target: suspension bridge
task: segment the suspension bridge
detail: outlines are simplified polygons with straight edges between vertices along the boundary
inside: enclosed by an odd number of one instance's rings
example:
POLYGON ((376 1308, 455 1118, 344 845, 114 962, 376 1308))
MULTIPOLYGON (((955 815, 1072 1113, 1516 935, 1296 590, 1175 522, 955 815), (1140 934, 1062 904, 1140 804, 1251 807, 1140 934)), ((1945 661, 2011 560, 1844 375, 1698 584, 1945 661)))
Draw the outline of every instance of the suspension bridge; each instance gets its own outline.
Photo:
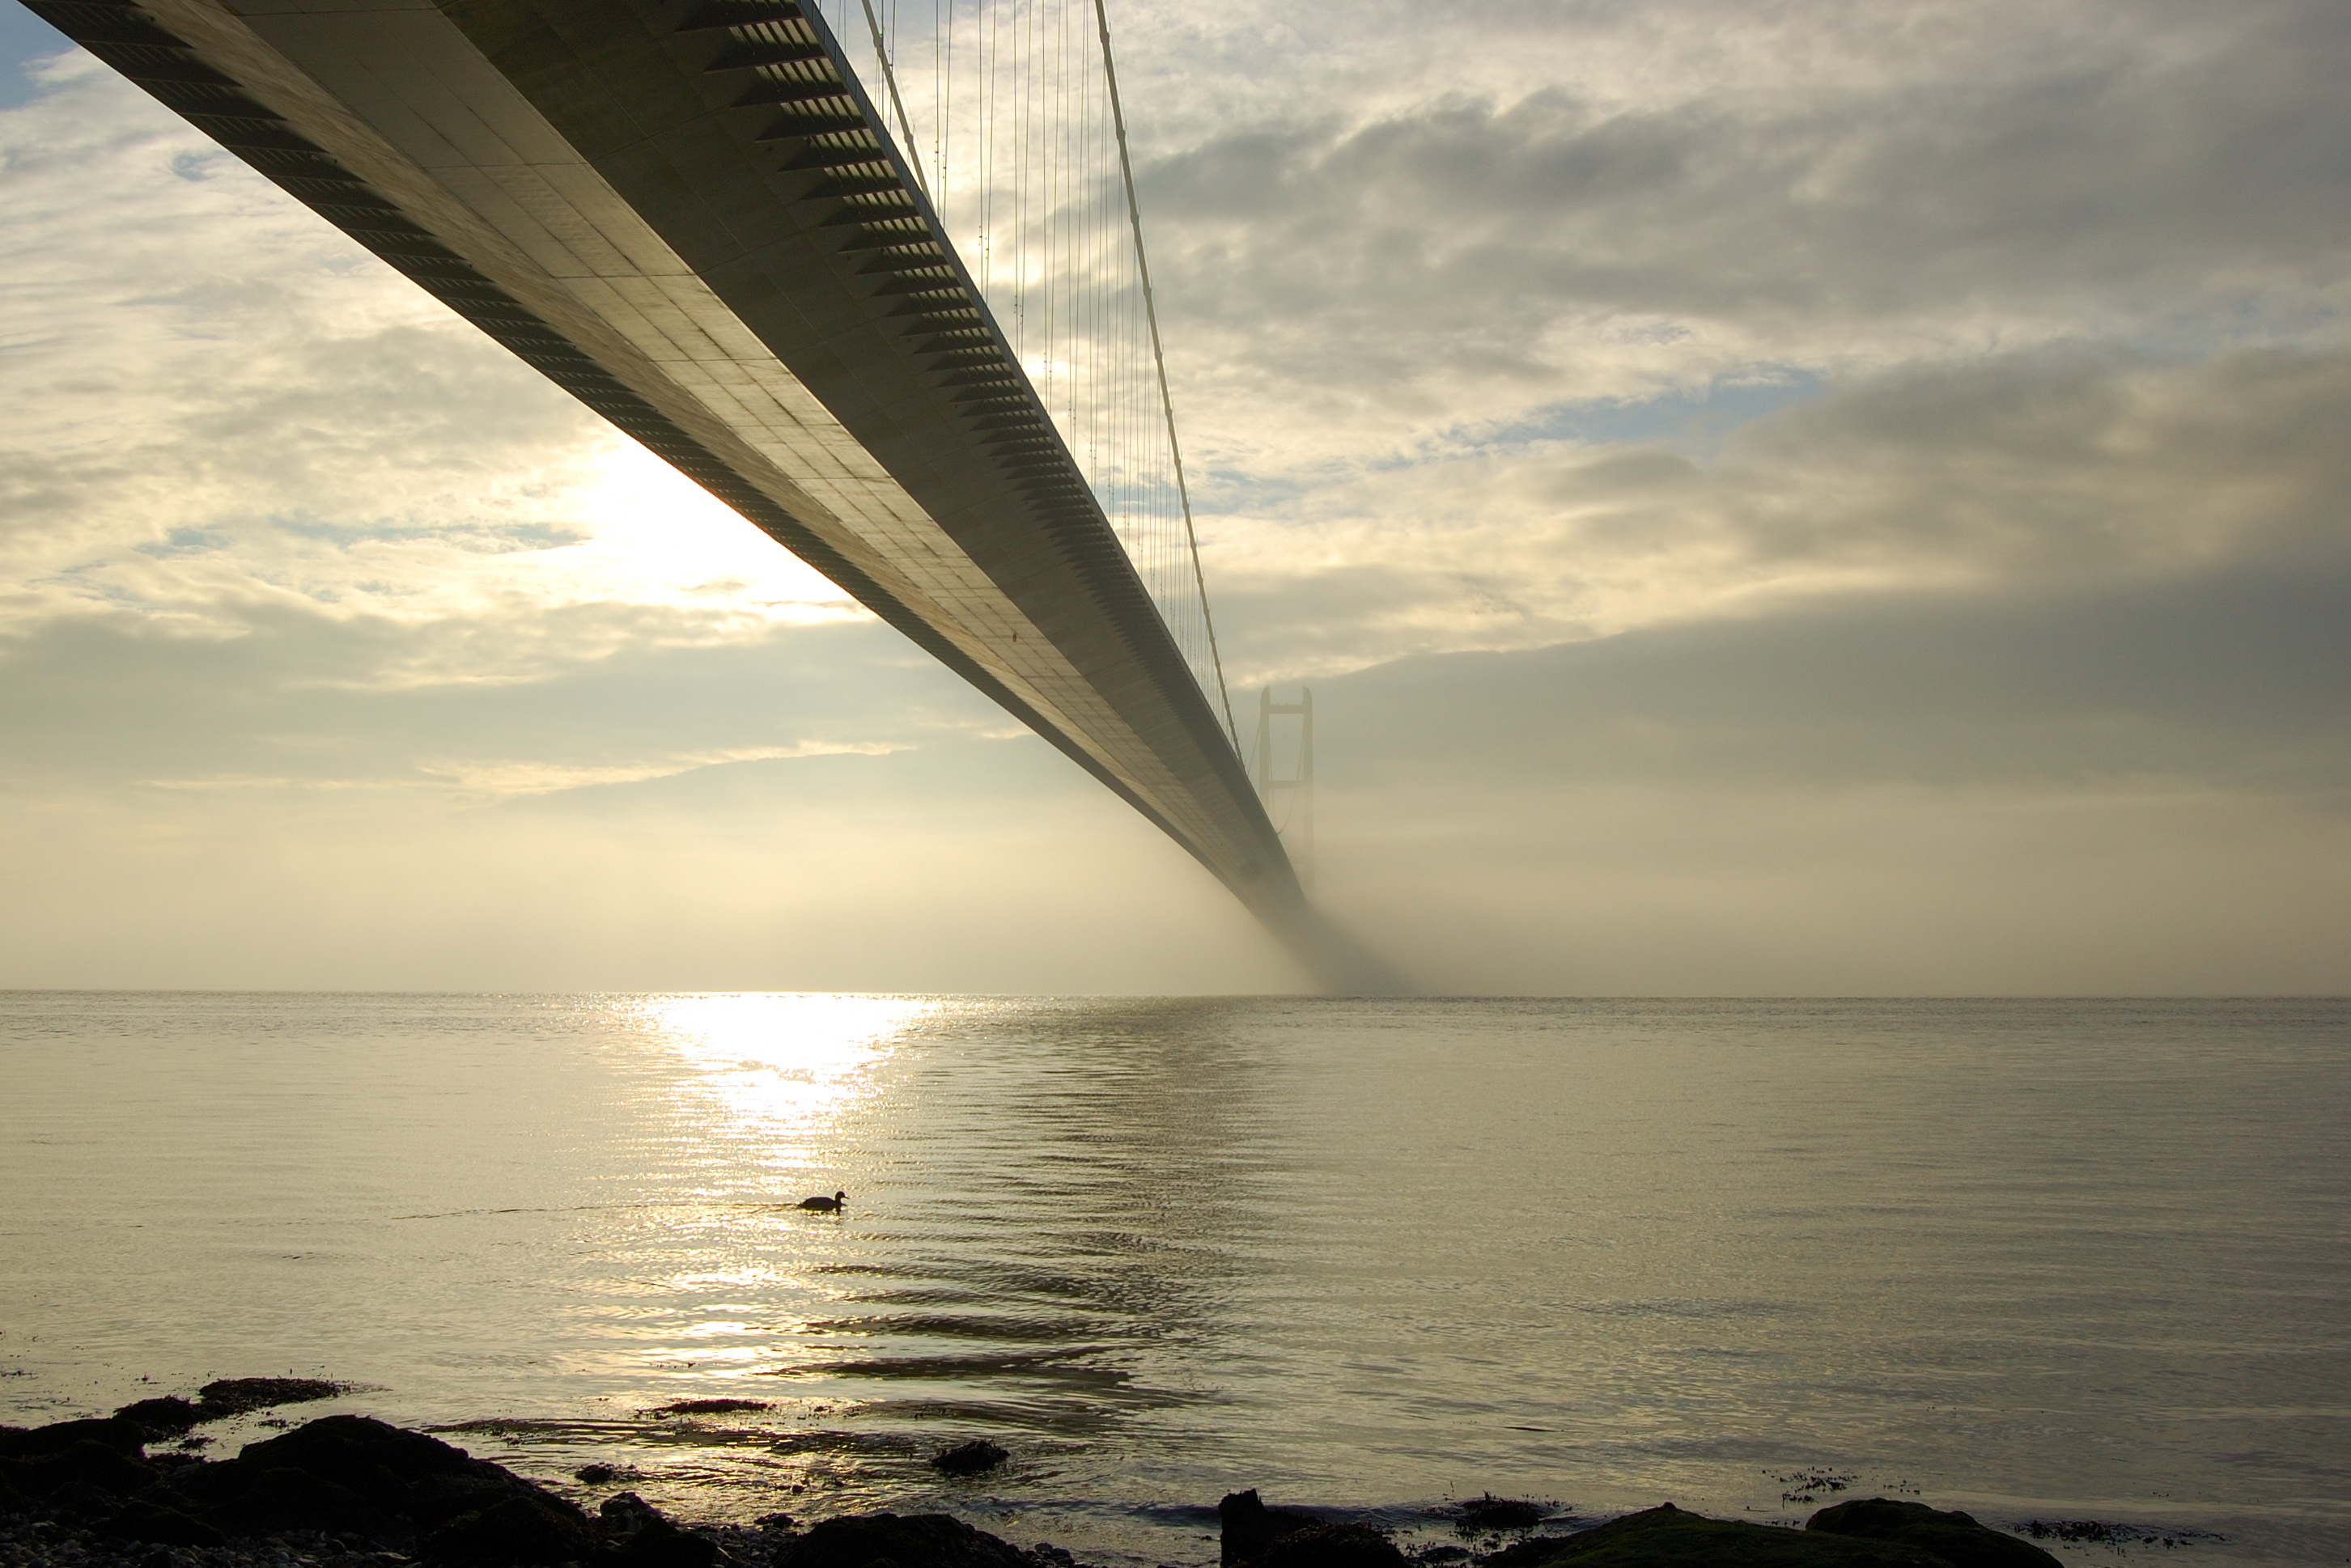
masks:
POLYGON ((1316 913, 1242 760, 1194 535, 1103 0, 25 0, 37 14, 741 514, 1034 730, 1171 836, 1235 893, 1327 987, 1387 990, 1384 967, 1316 913))

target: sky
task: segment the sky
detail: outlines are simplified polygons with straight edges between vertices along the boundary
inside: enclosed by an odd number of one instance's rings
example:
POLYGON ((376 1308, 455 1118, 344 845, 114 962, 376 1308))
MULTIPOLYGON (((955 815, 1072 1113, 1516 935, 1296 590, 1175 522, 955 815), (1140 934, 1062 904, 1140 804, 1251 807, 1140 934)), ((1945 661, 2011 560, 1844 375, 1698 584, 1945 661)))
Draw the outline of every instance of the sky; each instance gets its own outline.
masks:
MULTIPOLYGON (((1311 683, 1319 721, 1316 876, 1321 901, 1426 991, 1539 995, 2351 992, 2351 14, 2333 0, 1644 1, 1490 0, 1446 8, 1354 0, 1240 8, 1128 0, 1112 8, 1210 597, 1243 714, 1262 685, 1311 683)), ((0 2, 0 987, 1265 992, 1306 983, 1211 878, 1101 788, 733 515, 16 5, 0 2)))

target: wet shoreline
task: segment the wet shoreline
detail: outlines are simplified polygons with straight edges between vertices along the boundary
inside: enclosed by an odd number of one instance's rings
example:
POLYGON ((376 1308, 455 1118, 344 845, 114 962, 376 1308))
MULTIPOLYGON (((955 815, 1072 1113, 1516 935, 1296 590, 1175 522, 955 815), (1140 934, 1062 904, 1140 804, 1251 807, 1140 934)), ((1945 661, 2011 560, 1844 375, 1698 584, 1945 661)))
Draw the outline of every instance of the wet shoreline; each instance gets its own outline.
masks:
MULTIPOLYGON (((1046 1541, 1022 1546, 946 1513, 844 1512, 810 1520, 775 1511, 747 1524, 674 1518, 623 1486, 631 1478, 610 1465, 583 1465, 573 1479, 601 1497, 592 1512, 561 1491, 424 1433, 354 1414, 295 1423, 222 1460, 191 1452, 195 1428, 253 1412, 344 1396, 345 1386, 318 1379, 256 1378, 208 1383, 196 1397, 151 1397, 106 1417, 0 1429, 0 1568, 310 1568, 331 1562, 346 1568, 1081 1568, 1079 1555, 1046 1541)), ((1268 1505, 1254 1490, 1226 1495, 1214 1511, 1218 1568, 1604 1568, 1656 1563, 1844 1564, 1846 1568, 2054 1568, 2060 1559, 2020 1537, 1909 1500, 1847 1499, 1814 1511, 1802 1529, 1710 1518, 1667 1504, 1612 1518, 1577 1515, 1533 1500, 1487 1495, 1426 1511, 1412 1532, 1327 1510, 1268 1505)), ((1012 1457, 992 1440, 974 1439, 943 1448, 928 1461, 943 1477, 987 1477, 1012 1457)), ((2120 1527, 2076 1520, 2032 1530, 2064 1542, 2189 1544, 2120 1527)), ((683 1414, 725 1413, 741 1402, 706 1401, 683 1414)))

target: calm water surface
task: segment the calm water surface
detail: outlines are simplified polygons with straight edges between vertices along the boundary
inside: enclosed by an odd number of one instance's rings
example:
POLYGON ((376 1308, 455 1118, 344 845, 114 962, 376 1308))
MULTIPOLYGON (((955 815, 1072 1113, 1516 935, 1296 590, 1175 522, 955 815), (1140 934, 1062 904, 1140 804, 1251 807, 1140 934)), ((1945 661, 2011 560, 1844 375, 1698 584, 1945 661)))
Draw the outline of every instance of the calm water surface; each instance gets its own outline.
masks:
MULTIPOLYGON (((552 1480, 592 1459, 634 1468, 645 1495, 700 1516, 946 1505, 1002 1532, 1151 1563, 1214 1561, 1213 1501, 1237 1487, 1400 1521, 1449 1495, 1535 1494, 1587 1515, 1672 1501, 1725 1515, 1800 1520, 1792 1476, 1821 1472, 2001 1521, 2082 1517, 2205 1532, 2190 1562, 2351 1562, 2351 1002, 1099 1002, 821 996, 254 996, 0 993, 0 1421, 49 1420, 227 1376, 301 1371, 364 1386, 339 1407, 449 1428, 472 1450, 552 1480), (922 1462, 945 1443, 984 1433, 1017 1459, 981 1482, 943 1483, 922 1462), (726 1417, 660 1417, 654 1407, 724 1396, 768 1405, 726 1417), (852 1196, 839 1219, 787 1207, 839 1186, 852 1196)), ((216 1428, 218 1454, 263 1433, 216 1428)))

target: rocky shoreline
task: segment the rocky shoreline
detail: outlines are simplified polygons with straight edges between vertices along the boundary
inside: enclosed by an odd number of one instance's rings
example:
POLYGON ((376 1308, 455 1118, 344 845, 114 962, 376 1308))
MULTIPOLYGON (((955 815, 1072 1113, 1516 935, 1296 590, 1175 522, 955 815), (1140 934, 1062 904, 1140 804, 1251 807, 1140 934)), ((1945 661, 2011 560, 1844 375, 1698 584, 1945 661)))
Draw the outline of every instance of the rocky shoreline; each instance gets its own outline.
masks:
MULTIPOLYGON (((338 1386, 298 1379, 235 1379, 207 1385, 197 1398, 144 1399, 108 1417, 0 1429, 0 1568, 1078 1568, 1072 1554, 1045 1543, 1024 1549, 945 1514, 855 1513, 805 1526, 779 1512, 749 1526, 679 1522, 627 1491, 605 1499, 593 1515, 547 1488, 428 1435, 355 1414, 323 1417, 214 1461, 162 1447, 210 1419, 344 1393, 338 1386)), ((1220 1568, 1642 1568, 1654 1565, 1778 1568, 2057 1568, 2048 1552, 1959 1514, 1884 1498, 1844 1502, 1817 1511, 1802 1530, 1708 1518, 1667 1505, 1550 1534, 1541 1506, 1490 1496, 1458 1507, 1464 1539, 1517 1538, 1480 1552, 1450 1544, 1407 1553, 1375 1528, 1266 1505, 1252 1490, 1220 1502, 1220 1568)), ((1001 1461, 1004 1450, 978 1442, 939 1455, 942 1469, 968 1473, 1001 1461)))

